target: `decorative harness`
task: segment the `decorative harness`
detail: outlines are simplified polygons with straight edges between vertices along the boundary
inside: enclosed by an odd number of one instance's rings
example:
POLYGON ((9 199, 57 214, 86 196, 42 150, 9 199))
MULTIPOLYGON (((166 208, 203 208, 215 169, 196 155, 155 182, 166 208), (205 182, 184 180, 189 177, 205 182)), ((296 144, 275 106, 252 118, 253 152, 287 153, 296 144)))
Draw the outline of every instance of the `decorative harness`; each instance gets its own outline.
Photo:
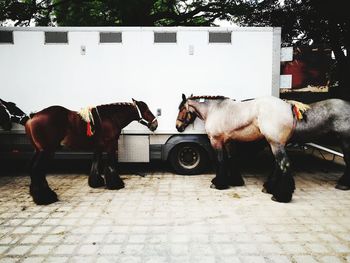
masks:
POLYGON ((293 100, 284 100, 291 105, 291 109, 294 119, 293 117, 293 121, 292 134, 293 134, 296 127, 298 121, 306 121, 306 117, 305 112, 311 108, 309 105, 293 100))
POLYGON ((81 109, 78 113, 87 124, 86 133, 87 136, 90 137, 94 135, 96 130, 97 123, 95 123, 95 119, 93 115, 93 111, 95 111, 97 116, 99 120, 99 125, 101 125, 101 121, 102 122, 99 114, 97 106, 95 107, 88 107, 81 109))
POLYGON ((13 122, 20 124, 24 124, 21 122, 27 117, 29 119, 28 115, 24 113, 22 114, 24 115, 19 115, 13 114, 9 111, 8 107, 1 101, 3 100, 0 100, 0 106, 2 106, 7 114, 8 114, 10 121, 13 122))

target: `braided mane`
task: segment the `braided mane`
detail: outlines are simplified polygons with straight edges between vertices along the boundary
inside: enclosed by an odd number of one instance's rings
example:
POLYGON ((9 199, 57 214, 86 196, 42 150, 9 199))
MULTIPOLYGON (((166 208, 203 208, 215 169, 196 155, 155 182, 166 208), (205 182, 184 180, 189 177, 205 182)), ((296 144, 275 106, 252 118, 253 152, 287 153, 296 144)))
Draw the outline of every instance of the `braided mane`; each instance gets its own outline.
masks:
POLYGON ((192 96, 187 98, 186 101, 182 101, 181 102, 179 106, 179 109, 181 109, 186 102, 187 100, 191 99, 192 100, 202 99, 213 100, 221 100, 228 99, 228 97, 222 96, 214 96, 205 95, 201 96, 192 96))
POLYGON ((98 107, 109 106, 129 106, 134 105, 133 103, 129 102, 118 102, 114 103, 104 104, 98 105, 98 107))
POLYGON ((222 99, 220 100, 227 99, 228 99, 228 97, 222 96, 210 96, 205 95, 201 96, 192 96, 186 99, 196 100, 197 99, 202 99, 217 100, 222 99))

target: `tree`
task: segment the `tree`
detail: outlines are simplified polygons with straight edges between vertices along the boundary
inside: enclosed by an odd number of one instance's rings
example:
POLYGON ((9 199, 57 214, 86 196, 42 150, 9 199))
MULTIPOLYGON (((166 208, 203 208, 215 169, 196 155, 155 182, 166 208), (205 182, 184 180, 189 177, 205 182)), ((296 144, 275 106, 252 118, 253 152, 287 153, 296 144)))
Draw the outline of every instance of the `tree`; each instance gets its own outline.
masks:
POLYGON ((62 26, 132 26, 184 26, 188 25, 197 26, 207 26, 212 25, 216 19, 228 19, 230 13, 240 13, 239 7, 232 5, 231 0, 125 0, 76 0, 72 1, 66 0, 0 0, 0 21, 4 21, 8 19, 15 21, 16 25, 21 26, 28 26, 32 21, 37 25, 51 25, 56 24, 62 26), (232 10, 233 7, 238 10, 232 10))
POLYGON ((305 45, 311 45, 321 47, 330 47, 335 55, 336 63, 336 73, 339 86, 337 96, 350 101, 350 59, 348 52, 350 49, 350 17, 347 11, 347 0, 338 0, 334 1, 328 0, 287 0, 283 1, 277 0, 263 0, 261 1, 242 1, 246 6, 247 13, 232 17, 230 18, 237 23, 244 26, 282 26, 282 38, 283 44, 296 46, 305 45))

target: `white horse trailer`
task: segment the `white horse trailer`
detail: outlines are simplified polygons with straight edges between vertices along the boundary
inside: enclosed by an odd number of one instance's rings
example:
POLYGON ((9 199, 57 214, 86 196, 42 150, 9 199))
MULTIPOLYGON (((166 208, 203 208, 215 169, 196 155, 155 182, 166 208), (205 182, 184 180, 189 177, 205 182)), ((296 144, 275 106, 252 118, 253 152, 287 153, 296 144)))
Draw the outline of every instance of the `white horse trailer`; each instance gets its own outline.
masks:
MULTIPOLYGON (((8 27, 0 27, 0 79, 1 91, 0 96, 3 100, 15 102, 19 108, 28 113, 37 111, 52 105, 61 105, 72 110, 78 110, 83 107, 125 101, 130 103, 132 98, 146 102, 153 113, 157 113, 159 126, 153 134, 143 126, 135 122, 125 128, 119 140, 119 162, 148 162, 152 160, 170 160, 176 171, 180 173, 196 173, 203 167, 210 154, 211 148, 203 129, 203 124, 199 119, 182 135, 175 130, 175 122, 182 93, 198 95, 223 95, 240 100, 267 95, 279 96, 280 82, 280 28, 234 27, 225 28, 219 27, 34 27, 27 28, 8 27)), ((0 142, 1 157, 17 158, 29 155, 33 152, 22 126, 16 126, 9 132, 1 131, 0 142)), ((62 157, 79 158, 92 155, 89 153, 63 151, 56 154, 56 158, 62 157)))

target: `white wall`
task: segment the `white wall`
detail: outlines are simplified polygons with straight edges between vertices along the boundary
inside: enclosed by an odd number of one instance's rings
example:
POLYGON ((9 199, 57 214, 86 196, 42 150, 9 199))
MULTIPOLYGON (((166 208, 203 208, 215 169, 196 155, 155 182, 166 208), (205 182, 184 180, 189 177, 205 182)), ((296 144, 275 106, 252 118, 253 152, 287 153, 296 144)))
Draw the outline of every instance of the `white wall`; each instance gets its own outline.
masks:
MULTIPOLYGON (((0 86, 2 99, 14 102, 27 113, 52 105, 61 105, 73 110, 78 110, 82 107, 121 101, 131 101, 132 97, 146 102, 155 114, 157 108, 161 108, 163 114, 159 119, 158 133, 167 132, 175 132, 175 122, 182 93, 198 95, 223 95, 238 99, 243 99, 272 94, 273 58, 273 28, 58 28, 36 28, 22 29, 14 28, 14 44, 0 44, 0 86), (59 30, 68 31, 69 44, 44 44, 44 30, 59 30), (232 44, 208 44, 208 31, 232 31, 232 44), (123 35, 123 44, 99 44, 99 31, 121 31, 123 35), (177 44, 153 44, 153 31, 166 31, 177 32, 177 44), (81 55, 80 48, 83 44, 86 48, 86 55, 81 55), (189 45, 194 47, 194 55, 189 55, 189 45)), ((133 122, 128 131, 144 131, 145 127, 133 122)), ((200 122, 195 125, 201 127, 200 122)))

